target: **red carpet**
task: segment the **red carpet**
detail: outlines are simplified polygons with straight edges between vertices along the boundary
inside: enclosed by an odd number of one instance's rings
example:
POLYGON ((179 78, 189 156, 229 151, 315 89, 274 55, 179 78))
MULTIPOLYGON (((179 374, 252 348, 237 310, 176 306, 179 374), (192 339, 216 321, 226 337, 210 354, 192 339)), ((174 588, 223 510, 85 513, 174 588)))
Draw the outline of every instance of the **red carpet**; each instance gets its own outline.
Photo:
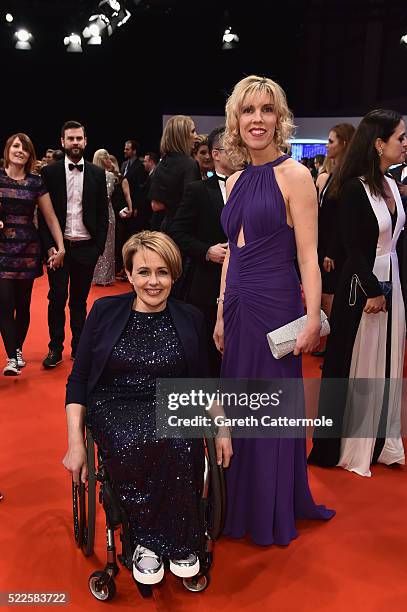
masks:
MULTIPOLYGON (((46 319, 46 277, 36 281, 33 298, 31 326, 24 353, 29 363, 19 379, 0 377, 0 487, 6 498, 0 504, 1 538, 0 592, 69 592, 71 602, 65 607, 71 610, 102 610, 104 605, 120 610, 135 608, 140 610, 213 612, 233 610, 291 612, 299 609, 303 612, 360 610, 364 612, 403 609, 407 600, 407 492, 405 468, 374 467, 372 479, 362 478, 337 468, 329 470, 310 468, 310 480, 314 498, 337 511, 337 516, 328 523, 302 521, 298 523, 299 537, 288 547, 259 548, 248 541, 232 541, 223 537, 216 546, 211 586, 202 594, 187 593, 178 579, 170 575, 149 601, 141 599, 127 570, 122 570, 116 580, 118 593, 111 603, 100 603, 90 595, 87 585, 88 576, 96 569, 103 569, 106 560, 103 515, 99 512, 95 557, 86 559, 74 544, 71 525, 70 477, 60 463, 66 449, 64 398, 65 381, 72 364, 67 345, 64 363, 52 371, 43 371, 41 362, 47 351, 48 335, 46 319)), ((96 288, 92 290, 90 301, 105 294, 128 290, 128 285, 123 283, 112 289, 96 288)), ((318 360, 308 356, 305 361, 306 376, 319 376, 318 360)))

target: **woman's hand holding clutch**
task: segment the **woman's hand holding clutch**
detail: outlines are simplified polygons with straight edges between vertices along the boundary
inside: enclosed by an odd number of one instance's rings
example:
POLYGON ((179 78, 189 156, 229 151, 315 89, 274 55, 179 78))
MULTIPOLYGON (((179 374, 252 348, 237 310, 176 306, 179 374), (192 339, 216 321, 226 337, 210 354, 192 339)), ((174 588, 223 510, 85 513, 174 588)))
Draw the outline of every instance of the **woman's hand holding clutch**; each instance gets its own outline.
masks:
POLYGON ((307 323, 306 327, 298 335, 295 347, 293 353, 297 357, 301 352, 305 353, 311 352, 319 346, 320 342, 320 336, 321 324, 317 322, 316 324, 312 323, 307 323))
POLYGON ((65 468, 72 473, 72 477, 75 484, 79 484, 81 480, 84 484, 88 478, 87 458, 85 445, 83 441, 78 441, 78 442, 69 447, 67 452, 62 461, 65 468))

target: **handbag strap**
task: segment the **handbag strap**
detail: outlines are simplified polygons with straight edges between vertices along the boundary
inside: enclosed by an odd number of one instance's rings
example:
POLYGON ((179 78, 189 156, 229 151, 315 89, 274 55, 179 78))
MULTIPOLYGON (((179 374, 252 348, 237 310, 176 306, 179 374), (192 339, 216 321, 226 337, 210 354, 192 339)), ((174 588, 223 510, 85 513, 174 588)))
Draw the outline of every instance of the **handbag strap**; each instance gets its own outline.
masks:
POLYGON ((367 298, 367 294, 363 287, 357 274, 354 274, 351 279, 350 291, 349 296, 349 306, 355 306, 357 298, 357 287, 359 286, 362 291, 365 295, 367 298))

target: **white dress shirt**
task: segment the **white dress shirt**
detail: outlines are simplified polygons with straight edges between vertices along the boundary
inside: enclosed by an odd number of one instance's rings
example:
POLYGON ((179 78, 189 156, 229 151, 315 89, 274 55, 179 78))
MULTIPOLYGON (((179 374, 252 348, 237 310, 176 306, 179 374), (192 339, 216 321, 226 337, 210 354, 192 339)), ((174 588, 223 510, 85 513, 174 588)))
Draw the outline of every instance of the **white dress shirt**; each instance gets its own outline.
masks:
MULTIPOLYGON (((218 179, 218 183, 222 194, 224 205, 226 202, 226 181, 218 179)), ((226 176, 221 174, 218 172, 216 173, 218 177, 225 177, 226 179, 226 176)))
MULTIPOLYGON (((91 237, 83 222, 83 211, 82 206, 83 186, 85 167, 82 172, 77 169, 69 170, 69 164, 73 162, 65 155, 65 170, 66 178, 67 204, 66 225, 65 227, 64 238, 68 240, 89 240, 91 237)), ((82 158, 77 164, 85 164, 82 158)))

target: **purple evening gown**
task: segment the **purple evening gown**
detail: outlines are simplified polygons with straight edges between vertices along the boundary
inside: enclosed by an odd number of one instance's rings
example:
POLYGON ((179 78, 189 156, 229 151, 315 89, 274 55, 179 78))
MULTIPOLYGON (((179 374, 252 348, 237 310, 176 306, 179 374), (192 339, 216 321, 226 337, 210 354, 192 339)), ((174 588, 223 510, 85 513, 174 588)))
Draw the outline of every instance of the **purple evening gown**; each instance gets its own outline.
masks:
MULTIPOLYGON (((289 158, 285 155, 272 162, 259 166, 249 165, 237 180, 221 217, 223 227, 229 239, 230 256, 224 302, 224 326, 225 342, 221 378, 269 379, 274 378, 297 378, 302 376, 301 357, 295 357, 291 354, 279 360, 273 358, 268 345, 266 333, 304 315, 299 282, 294 263, 296 252, 294 230, 287 225, 285 203, 275 178, 274 167, 289 158), (237 239, 243 226, 245 245, 237 248, 237 239)), ((224 534, 238 538, 249 534, 255 543, 263 545, 277 544, 286 546, 297 534, 294 519, 330 519, 335 512, 314 503, 308 484, 305 439, 265 439, 235 438, 233 442, 234 454, 227 475, 228 507, 224 534)))

